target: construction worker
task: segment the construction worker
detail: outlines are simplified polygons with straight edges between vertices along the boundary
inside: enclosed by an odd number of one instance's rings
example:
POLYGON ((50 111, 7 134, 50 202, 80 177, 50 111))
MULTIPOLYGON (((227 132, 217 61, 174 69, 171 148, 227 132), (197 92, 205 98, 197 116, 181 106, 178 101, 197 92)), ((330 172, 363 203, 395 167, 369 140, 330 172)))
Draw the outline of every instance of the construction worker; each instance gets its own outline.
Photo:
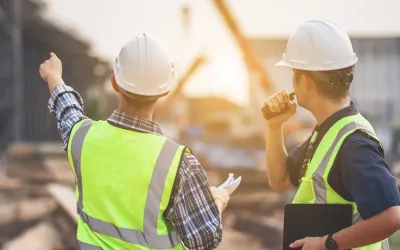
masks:
POLYGON ((65 85, 62 77, 62 64, 55 54, 51 52, 51 57, 40 66, 40 75, 48 85, 51 95, 49 102, 50 112, 56 116, 60 135, 76 179, 78 223, 77 236, 79 248, 83 250, 110 249, 204 249, 215 249, 222 240, 221 215, 229 199, 229 193, 223 188, 210 187, 205 173, 201 165, 188 149, 166 138, 161 129, 152 119, 154 108, 157 100, 170 92, 174 76, 174 66, 164 45, 154 37, 147 34, 137 36, 122 48, 113 63, 113 74, 111 78, 111 84, 119 98, 119 108, 105 121, 94 121, 86 117, 83 111, 83 103, 79 94, 70 87, 65 85))
POLYGON ((283 191, 297 186, 297 191, 292 203, 352 204, 354 213, 353 225, 334 234, 321 237, 309 237, 295 241, 290 247, 306 250, 333 249, 357 249, 368 250, 389 249, 387 238, 400 228, 400 196, 396 184, 396 179, 392 176, 384 159, 383 148, 371 125, 356 109, 349 96, 349 87, 353 79, 354 67, 358 60, 353 50, 351 42, 345 30, 334 23, 329 21, 313 20, 300 25, 289 38, 283 58, 276 66, 285 67, 293 70, 293 85, 298 105, 310 111, 316 120, 317 125, 308 140, 287 154, 283 143, 282 124, 295 114, 297 106, 296 101, 291 101, 286 91, 279 92, 266 99, 264 104, 278 115, 267 120, 266 159, 269 184, 274 190, 283 191))

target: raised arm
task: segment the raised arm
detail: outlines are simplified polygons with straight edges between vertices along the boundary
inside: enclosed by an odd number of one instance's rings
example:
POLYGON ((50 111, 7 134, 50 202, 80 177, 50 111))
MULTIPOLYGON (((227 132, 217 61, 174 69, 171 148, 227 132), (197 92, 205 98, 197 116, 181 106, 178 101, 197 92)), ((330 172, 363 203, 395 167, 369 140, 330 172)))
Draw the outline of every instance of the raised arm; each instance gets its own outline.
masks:
POLYGON ((296 104, 290 101, 288 93, 284 91, 270 97, 265 101, 265 105, 269 107, 272 112, 280 112, 285 105, 289 105, 289 110, 282 114, 272 118, 267 121, 266 151, 266 159, 267 173, 270 187, 276 190, 283 191, 292 187, 286 163, 288 155, 284 145, 283 134, 283 123, 296 113, 296 104))
POLYGON ((48 85, 51 96, 48 105, 49 110, 51 114, 55 115, 57 122, 57 127, 64 149, 67 150, 69 136, 72 129, 75 124, 85 118, 83 107, 83 101, 80 95, 70 87, 65 84, 62 78, 62 61, 52 52, 50 58, 40 65, 39 72, 42 78, 48 85))

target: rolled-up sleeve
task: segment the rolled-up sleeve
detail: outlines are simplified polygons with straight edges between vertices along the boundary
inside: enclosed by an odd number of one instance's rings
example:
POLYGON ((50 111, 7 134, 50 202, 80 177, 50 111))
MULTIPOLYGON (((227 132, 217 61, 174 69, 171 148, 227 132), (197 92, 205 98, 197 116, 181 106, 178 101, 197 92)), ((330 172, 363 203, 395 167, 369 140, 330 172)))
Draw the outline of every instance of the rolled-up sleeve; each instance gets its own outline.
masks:
POLYGON ((185 153, 176 178, 169 205, 164 214, 166 218, 174 226, 181 237, 182 241, 186 248, 199 250, 214 249, 219 245, 222 239, 222 231, 220 213, 212 197, 206 174, 197 159, 189 153, 185 153))
POLYGON ((85 118, 83 107, 83 101, 81 97, 78 92, 74 91, 73 88, 65 85, 63 85, 55 88, 53 93, 50 98, 48 103, 48 107, 51 114, 55 115, 57 122, 57 126, 64 150, 67 150, 69 136, 72 129, 74 125, 80 121, 85 118))
POLYGON ((369 218, 391 207, 400 205, 400 196, 395 177, 390 173, 389 168, 383 157, 383 153, 380 149, 379 144, 371 139, 361 138, 344 144, 341 150, 344 154, 340 159, 342 168, 342 173, 345 186, 348 189, 357 205, 359 213, 363 219, 369 218))

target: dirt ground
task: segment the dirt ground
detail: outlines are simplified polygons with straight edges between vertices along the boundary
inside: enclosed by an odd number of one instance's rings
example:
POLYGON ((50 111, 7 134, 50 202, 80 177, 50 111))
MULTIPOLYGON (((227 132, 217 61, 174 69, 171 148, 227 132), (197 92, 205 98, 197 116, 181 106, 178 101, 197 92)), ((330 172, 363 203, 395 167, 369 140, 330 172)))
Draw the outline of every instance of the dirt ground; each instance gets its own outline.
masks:
POLYGON ((223 239, 220 246, 216 249, 221 250, 239 250, 246 249, 259 250, 263 250, 267 249, 261 246, 261 242, 252 237, 229 228, 225 228, 223 234, 223 239))

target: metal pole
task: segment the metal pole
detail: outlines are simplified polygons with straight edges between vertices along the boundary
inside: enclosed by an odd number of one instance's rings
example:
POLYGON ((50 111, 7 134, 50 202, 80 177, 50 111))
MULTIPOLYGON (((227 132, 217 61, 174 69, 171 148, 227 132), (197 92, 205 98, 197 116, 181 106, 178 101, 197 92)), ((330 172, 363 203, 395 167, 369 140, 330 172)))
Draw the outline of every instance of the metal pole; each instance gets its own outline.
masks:
POLYGON ((15 141, 17 142, 22 140, 22 135, 23 113, 23 63, 22 40, 21 17, 21 0, 12 0, 12 9, 13 17, 12 21, 13 25, 12 30, 12 38, 13 66, 13 74, 14 96, 14 117, 15 141))

